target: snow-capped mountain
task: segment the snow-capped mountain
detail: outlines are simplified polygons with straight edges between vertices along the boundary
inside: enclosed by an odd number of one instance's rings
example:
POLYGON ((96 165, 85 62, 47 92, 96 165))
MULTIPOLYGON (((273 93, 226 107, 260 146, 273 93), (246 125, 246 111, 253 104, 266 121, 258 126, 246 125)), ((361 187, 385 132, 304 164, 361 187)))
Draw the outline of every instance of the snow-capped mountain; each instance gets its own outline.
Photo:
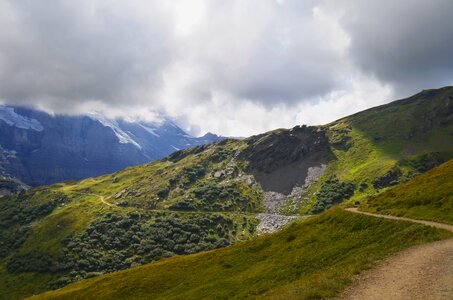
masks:
POLYGON ((113 172, 128 166, 144 163, 161 158, 177 150, 218 140, 219 136, 209 133, 199 138, 190 136, 170 120, 166 119, 160 122, 153 123, 141 122, 131 122, 121 119, 111 120, 100 114, 92 114, 79 116, 51 115, 41 111, 20 107, 0 106, 0 175, 17 178, 32 186, 96 176, 107 173, 113 172))

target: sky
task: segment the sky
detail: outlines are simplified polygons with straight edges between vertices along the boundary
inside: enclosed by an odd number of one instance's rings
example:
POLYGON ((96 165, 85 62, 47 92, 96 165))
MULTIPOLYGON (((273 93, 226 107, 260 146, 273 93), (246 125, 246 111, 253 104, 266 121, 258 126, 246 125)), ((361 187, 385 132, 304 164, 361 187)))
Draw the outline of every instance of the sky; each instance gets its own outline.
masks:
POLYGON ((304 1, 278 0, 173 0, 169 1, 137 0, 57 0, 44 2, 29 0, 0 0, 0 103, 35 107, 53 113, 80 114, 98 111, 108 116, 151 121, 167 115, 190 134, 199 135, 209 131, 226 136, 246 136, 281 127, 288 128, 299 124, 320 125, 367 108, 412 95, 424 89, 453 85, 453 1, 441 0, 343 0, 304 1))

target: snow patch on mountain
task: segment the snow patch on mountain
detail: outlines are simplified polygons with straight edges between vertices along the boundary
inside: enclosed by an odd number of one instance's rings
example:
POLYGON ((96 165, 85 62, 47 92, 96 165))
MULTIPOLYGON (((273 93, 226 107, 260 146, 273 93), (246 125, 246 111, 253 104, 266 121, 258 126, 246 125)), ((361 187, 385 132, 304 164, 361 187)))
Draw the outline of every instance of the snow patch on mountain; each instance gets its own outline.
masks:
POLYGON ((41 124, 38 120, 19 115, 14 110, 14 108, 10 107, 0 106, 0 120, 4 121, 6 123, 10 126, 12 126, 23 129, 30 130, 34 130, 40 132, 44 130, 43 126, 41 124))
POLYGON ((156 129, 154 128, 150 128, 152 127, 145 126, 141 124, 138 125, 141 127, 149 133, 157 137, 160 137, 160 135, 156 133, 156 129))
POLYGON ((140 149, 142 149, 141 145, 136 142, 129 134, 122 130, 118 124, 115 120, 111 120, 98 113, 91 113, 89 116, 93 119, 99 121, 103 126, 111 128, 117 137, 119 141, 119 143, 126 144, 131 144, 135 146, 140 149))

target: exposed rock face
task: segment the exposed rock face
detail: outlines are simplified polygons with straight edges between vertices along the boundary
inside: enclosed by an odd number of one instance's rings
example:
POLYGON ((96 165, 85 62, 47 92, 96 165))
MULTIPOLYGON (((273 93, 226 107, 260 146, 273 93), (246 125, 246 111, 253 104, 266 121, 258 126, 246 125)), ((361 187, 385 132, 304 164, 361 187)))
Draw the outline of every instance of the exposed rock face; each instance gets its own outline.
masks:
POLYGON ((4 177, 0 176, 0 197, 19 193, 28 190, 29 187, 22 182, 17 179, 4 177))
POLYGON ((310 167, 317 166, 327 163, 327 158, 330 152, 329 143, 324 130, 320 127, 297 126, 292 129, 272 132, 264 135, 255 136, 246 140, 248 144, 248 148, 241 153, 242 157, 249 161, 248 172, 254 175, 265 191, 272 191, 287 195, 291 193, 294 187, 304 185, 310 167))
POLYGON ((281 193, 269 191, 264 192, 263 204, 266 212, 257 216, 260 222, 257 228, 259 233, 271 233, 279 229, 300 216, 293 216, 283 215, 279 213, 281 208, 290 200, 291 202, 292 209, 296 209, 298 202, 308 187, 321 177, 327 165, 321 164, 323 165, 308 168, 304 184, 301 186, 295 185, 288 196, 281 193))
POLYGON ((252 137, 247 140, 248 146, 240 155, 249 162, 247 170, 261 186, 264 191, 263 205, 266 213, 257 215, 260 222, 257 229, 262 233, 268 233, 276 231, 299 216, 280 215, 280 209, 290 201, 291 209, 296 209, 298 203, 307 188, 322 175, 326 167, 327 158, 330 153, 330 146, 324 130, 320 127, 297 126, 290 130, 283 130, 252 137))
POLYGON ((292 209, 296 209, 298 203, 308 187, 309 187, 322 176, 327 166, 328 165, 322 164, 320 166, 316 166, 310 167, 307 170, 307 176, 303 185, 304 186, 300 186, 296 185, 293 189, 291 193, 291 194, 286 198, 291 200, 291 207, 292 209))
POLYGON ((56 182, 91 177, 113 172, 128 166, 140 164, 161 158, 177 150, 218 140, 218 136, 209 134, 201 138, 196 138, 188 135, 168 119, 160 123, 128 122, 121 120, 110 120, 100 115, 70 116, 57 115, 53 116, 43 112, 24 108, 0 106, 0 172, 9 176, 18 178, 31 186, 49 184, 56 182))
POLYGON ((306 189, 318 179, 321 177, 324 172, 326 165, 322 164, 319 166, 309 167, 307 171, 307 176, 303 185, 301 186, 298 185, 294 186, 290 194, 289 195, 285 195, 281 193, 270 191, 264 192, 263 204, 265 209, 265 212, 271 214, 278 214, 283 206, 290 200, 291 202, 292 209, 296 209, 297 204, 305 192, 306 189))

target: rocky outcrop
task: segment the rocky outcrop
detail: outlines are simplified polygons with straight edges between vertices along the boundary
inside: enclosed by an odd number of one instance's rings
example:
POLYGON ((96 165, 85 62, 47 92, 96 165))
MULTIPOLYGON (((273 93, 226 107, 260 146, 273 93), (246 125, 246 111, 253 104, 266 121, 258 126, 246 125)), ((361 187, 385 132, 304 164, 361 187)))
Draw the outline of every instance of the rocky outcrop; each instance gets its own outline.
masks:
POLYGON ((290 216, 275 214, 269 214, 263 213, 257 215, 257 218, 260 222, 258 226, 257 227, 258 234, 271 233, 276 231, 280 229, 284 226, 288 224, 289 222, 302 217, 300 216, 290 216))
POLYGON ((280 193, 269 191, 268 192, 264 192, 263 203, 265 210, 266 213, 278 213, 280 208, 285 204, 287 199, 285 195, 280 193))
POLYGON ((14 194, 20 193, 29 189, 29 187, 19 180, 14 178, 4 177, 0 176, 0 197, 6 196, 14 194))
POLYGON ((281 208, 285 206, 290 200, 291 210, 296 210, 298 203, 304 194, 307 188, 309 187, 317 180, 321 177, 325 170, 326 166, 324 163, 319 166, 315 166, 307 168, 307 175, 303 184, 294 186, 290 194, 288 195, 272 191, 264 192, 263 202, 264 208, 266 213, 272 214, 276 214, 280 213, 281 208))
POLYGON ((330 153, 330 146, 323 127, 317 127, 297 126, 289 130, 280 130, 257 136, 252 137, 246 140, 248 147, 242 152, 240 156, 249 162, 247 171, 255 176, 256 180, 260 183, 264 191, 271 191, 289 195, 295 186, 300 186, 304 185, 310 167, 317 166, 325 164, 330 153))

